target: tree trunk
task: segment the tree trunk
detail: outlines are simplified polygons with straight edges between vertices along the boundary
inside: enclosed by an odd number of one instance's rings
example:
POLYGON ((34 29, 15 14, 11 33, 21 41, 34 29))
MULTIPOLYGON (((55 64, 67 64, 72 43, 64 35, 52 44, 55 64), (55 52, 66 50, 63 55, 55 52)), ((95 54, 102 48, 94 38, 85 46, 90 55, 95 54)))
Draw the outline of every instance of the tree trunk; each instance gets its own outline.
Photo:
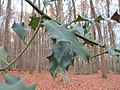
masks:
MULTIPOLYGON (((10 27, 9 29, 10 25, 11 13, 11 4, 12 0, 7 0, 6 14, 5 21, 5 27, 3 37, 3 45, 6 46, 7 49, 10 50, 10 27)), ((10 55, 8 55, 7 61, 11 59, 10 58, 9 59, 10 55)))
MULTIPOLYGON (((110 37, 110 46, 115 46, 115 34, 113 30, 112 31, 112 27, 111 22, 108 22, 108 29, 110 37)), ((106 0, 107 4, 107 8, 108 12, 107 15, 109 19, 110 17, 110 0, 106 0)), ((116 60, 115 62, 115 57, 110 58, 110 59, 112 62, 113 67, 112 65, 113 68, 113 71, 117 71, 115 70, 116 68, 116 64, 115 66, 116 60)))
MULTIPOLYGON (((36 49, 35 45, 36 47, 35 43, 37 43, 35 41, 36 37, 35 37, 31 45, 31 52, 30 65, 29 63, 30 67, 30 73, 32 74, 35 68, 34 69, 35 65, 35 61, 36 61, 35 55, 36 53, 35 52, 35 47, 36 49)), ((36 14, 35 13, 35 10, 33 8, 32 15, 36 14)), ((36 0, 33 0, 34 5, 36 2, 36 0)), ((32 33, 31 35, 33 35, 32 33)))
POLYGON ((63 23, 63 9, 62 4, 62 0, 58 0, 57 3, 56 9, 57 15, 57 20, 62 23, 63 23))
MULTIPOLYGON (((107 78, 106 64, 106 60, 104 59, 104 55, 101 55, 100 58, 101 62, 101 66, 102 76, 103 78, 107 78)), ((93 2, 94 1, 90 0, 91 11, 93 16, 94 19, 96 16, 94 7, 93 2)), ((99 40, 102 40, 102 35, 100 27, 98 23, 95 23, 95 24, 97 27, 98 34, 99 36, 99 40)), ((100 52, 101 54, 104 50, 105 49, 100 48, 100 52)))
POLYGON ((76 1, 72 0, 73 8, 73 9, 74 21, 76 18, 76 13, 75 2, 76 1))
POLYGON ((7 0, 6 14, 5 26, 4 35, 4 44, 5 46, 9 44, 9 27, 11 15, 11 1, 13 0, 7 0))
POLYGON ((1 0, 0 1, 0 17, 2 13, 2 7, 1 0))
MULTIPOLYGON (((96 57, 94 58, 93 58, 91 62, 92 64, 92 71, 93 73, 97 73, 97 71, 99 68, 99 59, 100 58, 96 57)), ((92 25, 92 30, 91 28, 93 36, 92 34, 91 36, 91 38, 92 40, 96 40, 96 33, 97 31, 94 25, 92 25)), ((91 13, 91 17, 94 18, 96 17, 93 3, 94 2, 90 1, 91 13)), ((91 50, 92 55, 97 55, 98 53, 98 49, 95 45, 94 47, 91 47, 91 49, 92 51, 91 50)))

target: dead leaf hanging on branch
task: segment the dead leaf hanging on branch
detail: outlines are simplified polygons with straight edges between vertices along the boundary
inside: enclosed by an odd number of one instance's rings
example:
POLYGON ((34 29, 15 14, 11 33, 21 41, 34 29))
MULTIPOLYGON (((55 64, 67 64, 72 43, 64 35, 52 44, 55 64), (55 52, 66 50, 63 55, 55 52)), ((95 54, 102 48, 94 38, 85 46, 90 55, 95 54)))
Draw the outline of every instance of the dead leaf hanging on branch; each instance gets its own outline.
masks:
POLYGON ((113 20, 118 21, 116 22, 120 23, 120 16, 117 11, 116 11, 111 18, 113 20))

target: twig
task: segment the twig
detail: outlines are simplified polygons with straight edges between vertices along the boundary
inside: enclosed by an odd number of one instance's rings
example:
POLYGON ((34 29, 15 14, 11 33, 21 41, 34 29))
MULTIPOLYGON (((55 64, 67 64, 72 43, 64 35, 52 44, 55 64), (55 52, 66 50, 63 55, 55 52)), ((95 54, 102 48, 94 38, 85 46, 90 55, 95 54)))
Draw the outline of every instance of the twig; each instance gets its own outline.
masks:
POLYGON ((27 2, 40 14, 45 18, 49 20, 53 20, 59 24, 62 24, 56 20, 55 20, 46 14, 41 10, 37 7, 36 7, 34 3, 33 3, 29 0, 24 0, 27 2))
MULTIPOLYGON (((0 71, 5 71, 7 69, 18 60, 18 59, 27 49, 33 40, 39 30, 41 23, 38 23, 38 26, 37 26, 35 31, 30 41, 29 42, 22 50, 12 61, 13 62, 11 62, 6 66, 2 68, 0 68, 0 71)), ((41 22, 41 18, 40 21, 38 22, 41 22)))
MULTIPOLYGON (((60 23, 49 16, 39 9, 39 8, 34 5, 34 3, 33 3, 29 0, 24 0, 27 2, 40 14, 44 16, 43 17, 47 18, 49 20, 53 20, 58 23, 60 24, 60 23)), ((104 45, 100 45, 100 44, 90 40, 76 33, 75 32, 75 36, 79 37, 80 38, 93 44, 101 47, 106 47, 104 45)))
POLYGON ((82 39, 95 45, 100 47, 105 48, 105 45, 102 45, 98 43, 88 39, 83 36, 79 34, 75 33, 76 36, 82 39))
POLYGON ((97 54, 89 58, 91 59, 95 57, 99 56, 103 54, 108 53, 108 51, 104 51, 106 52, 103 52, 99 54, 97 54))
POLYGON ((44 16, 43 17, 47 18, 48 20, 52 20, 52 18, 46 14, 44 12, 34 5, 34 3, 33 3, 29 0, 24 0, 27 2, 40 14, 44 16))
MULTIPOLYGON (((60 23, 49 16, 42 11, 37 7, 33 4, 35 3, 33 3, 29 0, 24 0, 27 2, 40 14, 44 16, 43 17, 47 18, 49 20, 54 20, 56 22, 61 25, 60 23)), ((76 33, 75 32, 75 36, 76 36, 82 39, 95 45, 103 48, 106 48, 106 45, 105 44, 103 45, 88 39, 84 37, 83 36, 76 33)), ((107 51, 103 52, 103 53, 93 56, 94 57, 101 55, 105 53, 107 53, 107 51)), ((119 52, 120 52, 120 50, 116 49, 115 50, 119 52)), ((73 20, 71 23, 74 22, 73 20)))

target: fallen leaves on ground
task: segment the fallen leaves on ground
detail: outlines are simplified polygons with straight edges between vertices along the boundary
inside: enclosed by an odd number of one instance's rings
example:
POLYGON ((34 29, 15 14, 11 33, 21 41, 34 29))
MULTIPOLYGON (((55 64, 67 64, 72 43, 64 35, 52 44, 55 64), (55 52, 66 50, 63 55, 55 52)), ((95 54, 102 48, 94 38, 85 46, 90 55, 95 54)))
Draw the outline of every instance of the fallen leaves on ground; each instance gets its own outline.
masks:
MULTIPOLYGON (((68 82, 66 83, 60 82, 57 78, 54 82, 49 72, 47 71, 42 71, 41 73, 37 73, 29 74, 29 73, 27 70, 26 72, 22 71, 21 72, 20 74, 18 71, 9 71, 8 73, 11 75, 18 75, 23 78, 26 77, 27 77, 25 81, 28 84, 37 84, 36 90, 120 90, 120 75, 118 74, 110 73, 108 74, 108 78, 106 79, 101 78, 101 73, 88 75, 75 75, 72 71, 68 73, 68 82)), ((4 80, 2 79, 4 78, 0 77, 0 82, 4 80)))

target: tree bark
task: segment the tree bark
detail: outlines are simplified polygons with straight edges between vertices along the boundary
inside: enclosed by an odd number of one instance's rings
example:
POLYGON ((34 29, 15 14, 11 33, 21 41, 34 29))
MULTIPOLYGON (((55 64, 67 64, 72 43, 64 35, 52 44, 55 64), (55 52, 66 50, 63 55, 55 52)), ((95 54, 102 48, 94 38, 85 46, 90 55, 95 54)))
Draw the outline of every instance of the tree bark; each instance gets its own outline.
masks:
MULTIPOLYGON (((103 78, 107 78, 106 64, 106 60, 104 59, 104 55, 101 55, 100 58, 101 62, 101 66, 102 76, 103 78)), ((93 16, 94 19, 96 16, 94 7, 93 2, 94 1, 90 0, 91 12, 93 16)), ((98 34, 99 36, 99 40, 102 40, 102 34, 101 29, 98 23, 95 23, 95 24, 97 27, 98 34)), ((100 48, 100 53, 104 51, 104 49, 102 48, 100 48)))
POLYGON ((9 27, 11 15, 11 1, 13 0, 7 0, 6 14, 5 26, 4 35, 4 45, 8 45, 9 43, 8 44, 9 40, 9 27))
POLYGON ((2 7, 1 0, 0 1, 0 17, 2 13, 2 7))
POLYGON ((56 9, 57 15, 57 20, 62 23, 63 23, 63 9, 62 4, 62 0, 58 0, 57 3, 56 9))

